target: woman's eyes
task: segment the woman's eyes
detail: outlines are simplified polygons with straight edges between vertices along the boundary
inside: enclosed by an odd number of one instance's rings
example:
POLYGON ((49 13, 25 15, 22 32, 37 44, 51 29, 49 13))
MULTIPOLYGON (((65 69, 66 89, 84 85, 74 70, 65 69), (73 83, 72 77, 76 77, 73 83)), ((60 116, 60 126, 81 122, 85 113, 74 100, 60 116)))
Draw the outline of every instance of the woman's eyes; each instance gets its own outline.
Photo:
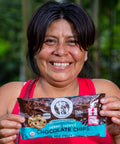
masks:
POLYGON ((48 45, 53 45, 57 43, 56 40, 50 39, 48 39, 43 42, 48 45))
POLYGON ((79 41, 73 40, 69 40, 68 39, 67 44, 71 46, 75 46, 78 42, 79 41))
MULTIPOLYGON (((43 42, 46 44, 50 46, 52 46, 60 43, 56 40, 52 39, 47 39, 43 42)), ((66 45, 71 46, 77 46, 75 45, 79 42, 76 40, 66 40, 65 43, 66 45)))

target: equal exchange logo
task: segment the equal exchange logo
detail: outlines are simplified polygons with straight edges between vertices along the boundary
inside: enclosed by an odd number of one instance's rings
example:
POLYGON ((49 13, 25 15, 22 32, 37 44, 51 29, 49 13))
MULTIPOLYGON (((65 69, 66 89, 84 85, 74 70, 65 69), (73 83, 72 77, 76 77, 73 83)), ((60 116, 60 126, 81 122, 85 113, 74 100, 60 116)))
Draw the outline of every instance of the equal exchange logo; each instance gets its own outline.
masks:
POLYGON ((66 118, 71 115, 71 114, 73 110, 73 104, 69 99, 65 98, 57 98, 52 102, 51 107, 51 111, 55 117, 60 118, 66 118))

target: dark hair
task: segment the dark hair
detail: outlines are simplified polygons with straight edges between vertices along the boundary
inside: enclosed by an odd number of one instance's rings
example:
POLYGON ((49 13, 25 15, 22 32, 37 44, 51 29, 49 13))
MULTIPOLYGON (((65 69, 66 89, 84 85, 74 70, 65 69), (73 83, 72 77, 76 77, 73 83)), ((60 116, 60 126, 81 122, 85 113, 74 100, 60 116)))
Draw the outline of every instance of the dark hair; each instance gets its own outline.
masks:
POLYGON ((76 31, 78 39, 78 43, 84 50, 88 50, 88 47, 94 43, 95 31, 94 25, 92 20, 91 18, 84 9, 77 5, 71 2, 62 3, 51 1, 50 1, 46 3, 39 8, 38 9, 33 15, 29 23, 27 31, 28 47, 28 56, 31 66, 33 70, 36 74, 39 74, 37 66, 35 65, 34 56, 37 51, 40 50, 43 44, 46 31, 49 25, 55 20, 60 19, 64 19, 72 23, 76 31))

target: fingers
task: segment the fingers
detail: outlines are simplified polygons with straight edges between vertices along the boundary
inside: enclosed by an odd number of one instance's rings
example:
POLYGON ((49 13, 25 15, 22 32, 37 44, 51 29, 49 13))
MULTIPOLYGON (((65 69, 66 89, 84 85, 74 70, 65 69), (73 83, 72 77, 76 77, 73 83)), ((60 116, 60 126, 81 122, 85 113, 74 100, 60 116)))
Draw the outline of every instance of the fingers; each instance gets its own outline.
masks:
POLYGON ((105 97, 100 100, 102 104, 106 104, 111 102, 120 101, 120 98, 115 96, 108 96, 110 97, 105 97))
POLYGON ((105 116, 110 117, 112 122, 118 125, 120 125, 120 111, 114 111, 116 110, 112 111, 109 111, 105 110, 107 111, 101 110, 100 113, 101 116, 105 116))
POLYGON ((5 138, 0 139, 0 144, 13 144, 13 141, 16 139, 17 135, 13 135, 5 138))
POLYGON ((19 129, 0 129, 0 138, 8 137, 13 135, 17 135, 19 133, 19 129))
POLYGON ((111 117, 111 121, 116 124, 120 125, 120 98, 113 96, 109 97, 106 97, 101 99, 101 103, 103 104, 102 109, 100 112, 100 115, 103 116, 111 117))
POLYGON ((7 115, 2 116, 0 119, 1 120, 5 119, 8 120, 16 121, 22 123, 25 121, 25 118, 19 115, 9 114, 5 114, 7 115))
POLYGON ((103 104, 102 109, 104 111, 108 111, 111 110, 109 111, 115 110, 119 111, 120 109, 120 98, 116 97, 106 97, 101 99, 101 103, 103 104))
POLYGON ((116 97, 106 97, 101 99, 101 103, 103 104, 102 109, 104 111, 111 110, 109 111, 115 110, 119 111, 120 109, 120 98, 116 97))
POLYGON ((3 128, 18 128, 18 130, 21 126, 21 122, 22 124, 25 120, 24 117, 23 117, 19 115, 7 114, 9 115, 4 115, 4 116, 0 118, 0 129, 3 128))
POLYGON ((25 118, 19 115, 8 114, 6 115, 5 115, 1 117, 0 118, 0 144, 13 144, 14 140, 15 140, 18 133, 19 133, 19 129, 20 129, 22 125, 21 125, 25 120, 25 118))
POLYGON ((0 123, 0 129, 5 128, 14 128, 18 129, 21 128, 21 124, 15 121, 3 120, 1 120, 0 123))

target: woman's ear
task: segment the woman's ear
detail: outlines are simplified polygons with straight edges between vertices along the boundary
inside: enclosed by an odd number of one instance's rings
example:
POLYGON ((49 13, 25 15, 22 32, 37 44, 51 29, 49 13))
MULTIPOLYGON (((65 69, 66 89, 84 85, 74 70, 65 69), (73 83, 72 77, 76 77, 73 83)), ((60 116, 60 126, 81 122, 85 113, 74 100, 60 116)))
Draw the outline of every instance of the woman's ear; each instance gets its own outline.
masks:
POLYGON ((34 59, 38 58, 37 57, 36 46, 34 46, 33 50, 35 51, 34 54, 34 59))
POLYGON ((88 51, 85 51, 84 61, 86 62, 88 58, 88 51))
POLYGON ((34 55, 34 59, 37 59, 38 52, 35 52, 34 55))
POLYGON ((34 56, 34 59, 38 58, 37 57, 36 53, 34 56))

